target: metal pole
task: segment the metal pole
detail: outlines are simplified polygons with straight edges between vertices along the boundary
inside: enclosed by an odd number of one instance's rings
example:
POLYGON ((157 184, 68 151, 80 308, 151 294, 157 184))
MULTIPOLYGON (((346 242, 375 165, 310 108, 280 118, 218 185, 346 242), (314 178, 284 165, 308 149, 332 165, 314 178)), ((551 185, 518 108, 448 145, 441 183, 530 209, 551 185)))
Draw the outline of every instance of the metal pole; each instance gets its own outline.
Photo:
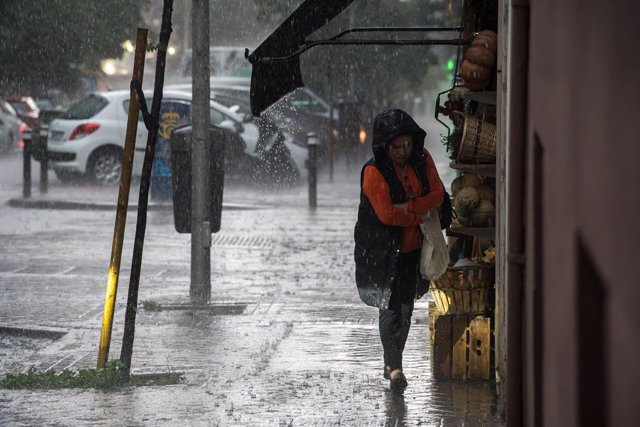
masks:
MULTIPOLYGON (((97 363, 97 368, 104 368, 108 358, 119 275, 127 212, 136 135, 137 131, 139 106, 135 91, 131 89, 122 168, 112 246, 103 314, 103 319, 97 363)), ((147 29, 138 28, 133 72, 133 79, 138 81, 142 85, 147 35, 147 29)))
POLYGON ((337 114, 335 104, 332 102, 330 106, 330 125, 329 148, 329 181, 333 184, 334 170, 334 154, 336 142, 336 136, 334 132, 337 132, 337 122, 334 116, 337 114))
POLYGON ((307 134, 308 160, 308 174, 309 196, 309 207, 313 209, 317 208, 317 158, 318 138, 315 133, 312 132, 307 134))
POLYGON ((38 128, 38 139, 44 139, 41 141, 40 166, 40 193, 45 195, 48 191, 48 148, 47 144, 48 132, 48 124, 47 126, 41 124, 38 128))
POLYGON ((346 120, 345 115, 344 101, 341 97, 337 102, 338 114, 338 125, 337 146, 335 150, 334 149, 334 154, 338 154, 342 157, 345 156, 345 140, 346 142, 345 133, 345 124, 346 120))
POLYGON ((209 44, 209 0, 192 0, 192 39, 193 57, 192 66, 193 92, 192 112, 193 130, 192 153, 191 224, 191 275, 190 296, 192 303, 202 305, 209 301, 211 292, 210 252, 211 240, 210 213, 209 207, 211 198, 208 175, 210 166, 208 162, 209 143, 210 73, 209 44))
POLYGON ((23 151, 23 198, 29 198, 31 195, 31 152, 32 142, 31 137, 23 137, 23 144, 24 142, 23 151))

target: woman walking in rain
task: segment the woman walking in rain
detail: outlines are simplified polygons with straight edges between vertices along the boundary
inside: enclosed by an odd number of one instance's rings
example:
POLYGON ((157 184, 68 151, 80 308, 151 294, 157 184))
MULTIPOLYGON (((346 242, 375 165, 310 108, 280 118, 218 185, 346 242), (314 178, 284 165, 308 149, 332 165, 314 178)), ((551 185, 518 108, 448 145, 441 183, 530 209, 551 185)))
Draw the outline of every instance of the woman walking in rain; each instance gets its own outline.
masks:
POLYGON ((379 308, 379 331, 384 353, 384 377, 390 380, 391 391, 401 392, 408 386, 403 370, 402 357, 410 326, 415 300, 426 293, 428 282, 420 278, 418 267, 420 256, 421 234, 419 227, 423 214, 439 207, 443 200, 444 190, 433 160, 424 146, 426 134, 406 112, 398 109, 382 111, 375 119, 372 139, 373 157, 363 167, 361 174, 361 192, 357 223, 355 227, 355 250, 356 282, 360 297, 367 304, 379 308))

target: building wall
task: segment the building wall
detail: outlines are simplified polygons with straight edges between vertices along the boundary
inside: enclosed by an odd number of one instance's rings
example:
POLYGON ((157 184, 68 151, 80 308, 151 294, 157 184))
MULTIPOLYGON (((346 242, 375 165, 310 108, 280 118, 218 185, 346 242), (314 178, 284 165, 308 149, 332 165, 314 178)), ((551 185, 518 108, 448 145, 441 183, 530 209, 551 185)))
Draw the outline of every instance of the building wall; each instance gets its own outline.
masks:
POLYGON ((640 276, 640 173, 640 56, 634 32, 640 23, 640 5, 633 1, 530 0, 526 166, 526 212, 523 219, 526 227, 526 273, 524 299, 523 371, 531 370, 539 349, 541 377, 525 376, 523 409, 525 424, 531 424, 535 385, 542 386, 541 418, 534 424, 546 426, 574 426, 597 425, 625 426, 640 425, 640 407, 636 389, 640 381, 640 276), (542 304, 534 303, 537 294, 542 304))

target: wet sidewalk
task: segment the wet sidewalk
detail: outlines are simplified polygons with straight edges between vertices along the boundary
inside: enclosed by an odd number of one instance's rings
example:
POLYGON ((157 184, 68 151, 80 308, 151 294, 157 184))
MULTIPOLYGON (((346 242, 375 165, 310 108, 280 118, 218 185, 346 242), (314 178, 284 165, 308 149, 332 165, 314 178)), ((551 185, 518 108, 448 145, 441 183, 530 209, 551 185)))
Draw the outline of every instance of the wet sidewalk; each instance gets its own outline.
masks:
MULTIPOLYGON (((0 391, 0 425, 365 425, 502 426, 493 414, 495 402, 489 383, 437 382, 431 377, 427 301, 417 303, 403 363, 410 385, 403 396, 392 396, 382 375, 382 353, 377 326, 377 310, 360 303, 354 281, 352 236, 358 201, 358 174, 320 178, 317 210, 309 210, 306 186, 273 191, 241 187, 225 188, 222 230, 212 236, 212 310, 189 308, 190 236, 174 232, 172 208, 166 202, 150 205, 145 243, 132 367, 134 373, 184 372, 184 380, 177 385, 133 387, 114 390, 0 391), (240 310, 217 311, 217 306, 233 306, 240 310)), ((113 227, 117 189, 57 186, 43 198, 34 190, 30 206, 0 205, 2 248, 0 252, 0 346, 0 372, 24 371, 30 367, 61 370, 95 366, 113 227), (55 209, 51 202, 106 205, 99 209, 55 209), (28 209, 47 199, 50 209, 28 209)), ((110 357, 119 358, 135 224, 135 208, 129 211, 110 357)))

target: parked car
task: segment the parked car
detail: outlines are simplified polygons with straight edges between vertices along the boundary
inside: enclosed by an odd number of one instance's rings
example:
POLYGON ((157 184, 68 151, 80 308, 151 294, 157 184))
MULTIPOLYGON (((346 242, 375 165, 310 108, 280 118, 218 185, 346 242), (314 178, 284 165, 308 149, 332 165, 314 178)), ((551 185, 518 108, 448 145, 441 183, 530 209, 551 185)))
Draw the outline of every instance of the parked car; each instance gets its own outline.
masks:
POLYGON ((2 99, 0 99, 0 153, 9 152, 18 148, 21 136, 21 125, 24 126, 24 125, 17 115, 17 114, 10 104, 2 99))
POLYGON ((35 98, 34 100, 40 111, 40 115, 44 111, 62 111, 63 107, 60 105, 55 103, 52 98, 44 97, 39 98, 35 98))
MULTIPOLYGON (((333 124, 331 106, 311 90, 305 87, 298 88, 283 97, 262 113, 260 117, 253 117, 250 106, 250 87, 245 85, 216 83, 211 82, 211 99, 227 107, 240 114, 245 122, 252 122, 261 129, 275 125, 281 130, 293 136, 294 143, 306 149, 307 134, 314 131, 319 137, 320 156, 327 153, 331 134, 338 131, 335 127, 339 117, 337 111, 333 111, 333 124)), ((174 89, 187 91, 191 92, 191 83, 185 83, 168 86, 174 89)))
POLYGON ((337 111, 333 112, 334 123, 332 123, 332 113, 330 105, 307 87, 300 87, 286 95, 267 109, 262 115, 271 120, 277 122, 281 128, 294 135, 298 144, 306 147, 308 133, 313 132, 318 134, 320 154, 327 153, 333 129, 338 118, 337 111))
MULTIPOLYGON (((317 134, 319 138, 321 154, 327 150, 334 124, 331 121, 331 108, 329 104, 308 88, 304 87, 298 88, 283 97, 263 112, 259 118, 254 118, 251 113, 249 95, 249 88, 238 86, 211 86, 212 99, 243 114, 246 120, 254 120, 259 127, 263 126, 262 123, 272 123, 293 136, 296 144, 305 147, 308 133, 313 132, 317 134)), ((334 118, 337 122, 337 115, 334 111, 334 118)))
POLYGON ((34 128, 37 124, 40 110, 32 97, 26 96, 10 95, 12 96, 5 96, 5 99, 13 108, 22 121, 26 123, 30 128, 34 128))
MULTIPOLYGON (((98 92, 91 94, 74 104, 59 118, 50 123, 48 139, 48 149, 50 165, 61 180, 68 181, 83 175, 96 183, 111 185, 119 183, 129 103, 129 90, 109 92, 98 92)), ((242 119, 232 111, 214 101, 210 101, 210 113, 211 123, 232 130, 239 138, 243 155, 258 159, 266 157, 265 148, 269 149, 269 135, 261 135, 255 125, 248 123, 242 123, 242 119)), ((183 91, 165 90, 163 97, 159 137, 169 137, 171 129, 191 122, 191 94, 183 91)), ((307 157, 307 151, 292 144, 290 136, 282 134, 281 144, 287 151, 287 158, 292 170, 290 172, 299 176, 307 157)), ((135 176, 141 173, 148 133, 140 117, 136 140, 133 170, 135 176)), ((145 93, 148 98, 147 104, 151 106, 151 93, 145 93)), ((235 152, 230 148, 229 153, 235 152)))

